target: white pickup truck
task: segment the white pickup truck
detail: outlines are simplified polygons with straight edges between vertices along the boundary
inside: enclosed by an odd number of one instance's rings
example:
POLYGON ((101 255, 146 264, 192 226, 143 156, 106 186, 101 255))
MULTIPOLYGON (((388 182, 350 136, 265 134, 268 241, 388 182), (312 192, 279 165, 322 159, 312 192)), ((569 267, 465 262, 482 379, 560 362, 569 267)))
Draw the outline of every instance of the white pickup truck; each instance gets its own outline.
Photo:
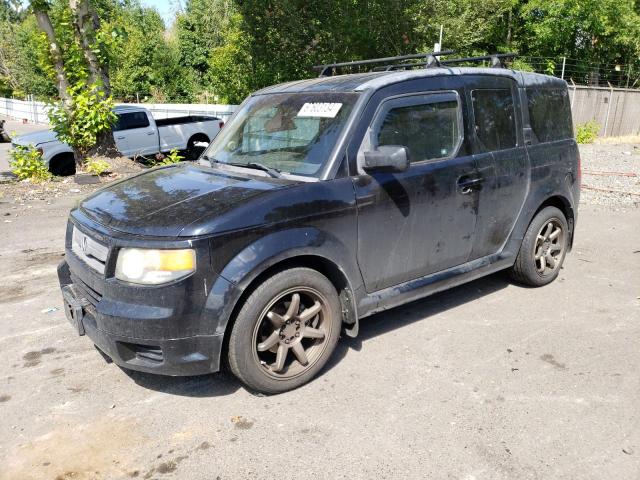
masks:
MULTIPOLYGON (((117 120, 113 130, 116 145, 121 154, 128 157, 145 156, 152 156, 160 152, 167 152, 173 149, 186 150, 193 155, 198 152, 198 143, 207 143, 217 135, 224 123, 221 119, 211 116, 198 116, 194 115, 156 120, 147 109, 131 106, 117 106, 114 110, 117 120)), ((54 131, 46 130, 15 137, 12 141, 12 146, 31 146, 41 150, 43 158, 52 173, 59 175, 67 175, 75 173, 75 164, 70 146, 58 140, 54 131)))

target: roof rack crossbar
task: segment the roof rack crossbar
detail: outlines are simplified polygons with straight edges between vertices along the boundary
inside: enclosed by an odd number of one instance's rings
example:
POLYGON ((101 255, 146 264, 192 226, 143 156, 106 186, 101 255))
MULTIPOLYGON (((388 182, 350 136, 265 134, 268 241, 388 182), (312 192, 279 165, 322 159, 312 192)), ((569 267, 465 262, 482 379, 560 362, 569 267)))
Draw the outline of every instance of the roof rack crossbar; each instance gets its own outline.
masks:
MULTIPOLYGON (((387 63, 387 65, 379 66, 373 69, 383 71, 395 65, 388 62, 396 62, 404 60, 419 59, 424 59, 423 66, 438 66, 440 63, 437 58, 438 56, 447 55, 454 53, 453 51, 441 51, 439 52, 434 52, 397 56, 363 60, 313 66, 313 68, 320 71, 319 77, 330 76, 332 75, 334 69, 338 68, 376 64, 377 63, 387 63)), ((403 64, 409 66, 413 66, 418 64, 403 64)))
POLYGON ((490 61, 491 67, 494 68, 505 68, 504 59, 509 59, 513 58, 518 57, 518 53, 502 53, 498 54, 493 54, 484 56, 468 57, 444 60, 439 63, 446 65, 461 63, 468 63, 486 61, 490 61))

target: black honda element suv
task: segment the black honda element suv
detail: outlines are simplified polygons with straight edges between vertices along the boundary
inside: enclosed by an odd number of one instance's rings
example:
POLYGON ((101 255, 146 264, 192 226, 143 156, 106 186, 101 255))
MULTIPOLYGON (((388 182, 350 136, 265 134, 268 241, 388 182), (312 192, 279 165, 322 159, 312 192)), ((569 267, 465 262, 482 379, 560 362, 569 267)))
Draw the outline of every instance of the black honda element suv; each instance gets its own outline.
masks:
POLYGON ((168 375, 194 375, 219 371, 223 362, 250 389, 265 393, 283 392, 304 384, 320 371, 334 350, 341 332, 356 337, 361 318, 507 268, 520 283, 538 287, 555 280, 572 243, 580 191, 580 159, 574 136, 566 82, 554 77, 505 69, 501 56, 486 57, 494 67, 461 67, 477 59, 438 60, 426 54, 322 66, 321 77, 273 86, 251 95, 240 107, 197 162, 161 167, 110 185, 89 196, 71 211, 67 229, 65 261, 58 268, 67 315, 79 335, 87 335, 99 350, 123 368, 168 375), (342 68, 375 64, 373 72, 336 75, 342 68))

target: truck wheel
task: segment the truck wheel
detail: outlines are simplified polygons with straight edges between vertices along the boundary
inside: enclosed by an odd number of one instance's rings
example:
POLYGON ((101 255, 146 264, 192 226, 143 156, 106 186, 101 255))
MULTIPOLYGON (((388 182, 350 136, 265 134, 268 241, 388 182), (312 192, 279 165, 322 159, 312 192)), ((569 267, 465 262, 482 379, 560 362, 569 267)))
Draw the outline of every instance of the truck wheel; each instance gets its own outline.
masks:
POLYGON ((197 160, 204 151, 205 147, 195 145, 196 143, 201 142, 207 143, 210 140, 204 135, 196 135, 190 139, 187 144, 187 148, 186 153, 187 160, 197 160))
POLYGON ((49 166, 49 170, 53 175, 60 176, 65 176, 74 175, 76 172, 76 167, 75 160, 73 154, 59 154, 50 160, 49 166))
POLYGON ((276 274, 265 281, 246 299, 238 314, 229 339, 228 350, 228 363, 233 374, 251 390, 267 394, 281 393, 301 386, 313 378, 323 367, 335 348, 339 336, 341 324, 341 312, 339 299, 336 290, 329 280, 317 271, 307 268, 293 268, 276 274))
POLYGON ((536 215, 529 226, 525 235, 515 262, 509 273, 514 280, 530 286, 542 286, 550 283, 558 276, 566 254, 569 233, 568 226, 565 216, 558 208, 549 206, 543 209, 536 215))

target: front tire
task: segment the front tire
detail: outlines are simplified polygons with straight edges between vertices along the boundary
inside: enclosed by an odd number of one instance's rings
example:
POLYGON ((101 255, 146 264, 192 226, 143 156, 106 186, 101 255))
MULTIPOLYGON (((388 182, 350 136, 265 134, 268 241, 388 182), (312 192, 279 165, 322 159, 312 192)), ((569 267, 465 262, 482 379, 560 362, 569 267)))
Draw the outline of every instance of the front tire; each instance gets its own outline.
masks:
POLYGON ((513 279, 526 285, 537 287, 551 283, 558 276, 566 254, 569 237, 569 230, 567 221, 562 211, 555 207, 548 206, 541 210, 533 219, 526 232, 514 265, 510 270, 510 274, 513 279))
POLYGON ((329 280, 317 271, 307 268, 293 268, 276 274, 266 280, 248 297, 238 313, 229 338, 228 359, 229 366, 234 375, 251 390, 267 394, 281 393, 298 387, 310 381, 324 366, 335 348, 339 336, 341 324, 341 312, 338 294, 329 280))

